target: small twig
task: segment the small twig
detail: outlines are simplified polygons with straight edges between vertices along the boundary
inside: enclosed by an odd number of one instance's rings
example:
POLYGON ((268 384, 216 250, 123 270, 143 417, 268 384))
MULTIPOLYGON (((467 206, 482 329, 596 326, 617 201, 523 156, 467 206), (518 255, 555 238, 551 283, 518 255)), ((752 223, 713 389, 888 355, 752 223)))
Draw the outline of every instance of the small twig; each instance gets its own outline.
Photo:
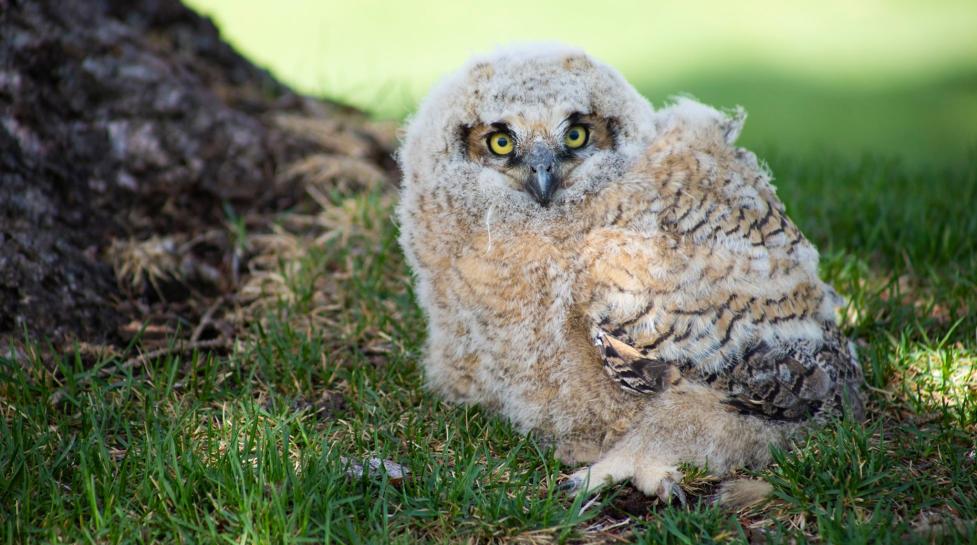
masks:
POLYGON ((877 393, 883 395, 888 398, 894 397, 898 394, 889 390, 874 387, 866 383, 864 385, 867 389, 877 393))
MULTIPOLYGON (((226 348, 231 346, 231 341, 221 336, 220 338, 194 342, 178 341, 172 346, 150 351, 128 359, 120 364, 104 368, 99 371, 98 376, 102 378, 143 365, 150 360, 166 355, 183 353, 203 349, 226 348)), ((51 395, 50 404, 57 404, 67 393, 67 388, 61 388, 51 395)), ((79 381, 79 384, 86 384, 90 381, 90 377, 79 381)))
POLYGON ((177 253, 181 255, 188 253, 193 247, 202 242, 210 242, 222 236, 226 236, 226 231, 219 228, 212 228, 197 235, 182 244, 178 247, 177 253))
POLYGON ((585 504, 580 509, 579 513, 583 513, 586 511, 600 500, 600 494, 597 494, 592 498, 585 504))
POLYGON ((216 311, 224 303, 224 296, 222 295, 207 309, 201 318, 199 324, 194 330, 190 338, 190 343, 197 343, 207 325, 209 325, 213 316, 216 311))
POLYGON ((225 348, 231 345, 230 340, 220 336, 219 338, 202 341, 192 341, 188 342, 180 341, 176 342, 173 346, 157 349, 131 358, 119 365, 102 369, 99 374, 104 377, 145 364, 148 361, 166 355, 183 353, 201 349, 225 348))
POLYGON ((586 531, 597 532, 607 532, 613 529, 628 525, 633 521, 627 517, 619 521, 615 521, 612 519, 596 523, 587 528, 586 531), (612 524, 607 525, 608 523, 612 524))

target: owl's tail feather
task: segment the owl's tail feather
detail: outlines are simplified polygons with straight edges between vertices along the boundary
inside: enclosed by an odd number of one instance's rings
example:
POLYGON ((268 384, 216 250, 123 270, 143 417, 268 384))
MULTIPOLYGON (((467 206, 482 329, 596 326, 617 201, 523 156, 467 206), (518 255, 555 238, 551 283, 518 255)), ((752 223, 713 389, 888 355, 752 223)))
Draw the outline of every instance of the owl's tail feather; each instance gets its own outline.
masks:
POLYGON ((724 482, 720 485, 718 493, 714 497, 715 503, 725 510, 737 511, 757 505, 769 498, 773 492, 773 486, 766 481, 754 479, 737 479, 724 482))

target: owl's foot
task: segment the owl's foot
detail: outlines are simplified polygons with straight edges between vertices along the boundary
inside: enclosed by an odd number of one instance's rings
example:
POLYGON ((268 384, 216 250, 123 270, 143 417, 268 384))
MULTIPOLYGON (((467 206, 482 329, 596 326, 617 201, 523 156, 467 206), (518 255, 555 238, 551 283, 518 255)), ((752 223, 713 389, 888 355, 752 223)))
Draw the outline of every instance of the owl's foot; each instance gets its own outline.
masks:
POLYGON ((649 496, 655 495, 665 504, 670 503, 673 496, 683 506, 687 506, 687 499, 680 485, 683 475, 675 466, 644 466, 636 469, 632 482, 637 489, 649 496))
POLYGON ((561 486, 564 490, 576 494, 593 494, 605 486, 626 480, 634 476, 634 466, 633 459, 618 454, 610 453, 593 465, 579 470, 570 475, 561 486))
POLYGON ((643 463, 636 463, 634 458, 617 453, 610 453, 594 465, 575 471, 560 487, 573 494, 591 494, 606 486, 629 479, 636 488, 647 495, 657 496, 663 503, 670 503, 674 496, 683 506, 688 502, 684 493, 679 484, 684 476, 675 466, 643 463))

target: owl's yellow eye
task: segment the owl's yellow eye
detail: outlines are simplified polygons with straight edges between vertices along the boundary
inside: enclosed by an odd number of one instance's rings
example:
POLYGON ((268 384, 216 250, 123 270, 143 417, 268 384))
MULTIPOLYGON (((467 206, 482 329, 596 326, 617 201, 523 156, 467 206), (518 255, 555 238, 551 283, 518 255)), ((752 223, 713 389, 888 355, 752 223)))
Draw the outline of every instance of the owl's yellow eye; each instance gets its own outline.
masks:
POLYGON ((504 132, 495 132, 488 136, 488 146, 491 152, 495 154, 495 155, 504 156, 510 155, 514 149, 514 140, 510 135, 504 132))
POLYGON ((582 125, 573 125, 566 131, 564 139, 564 143, 568 148, 575 149, 581 148, 583 146, 587 143, 589 135, 588 129, 582 125))

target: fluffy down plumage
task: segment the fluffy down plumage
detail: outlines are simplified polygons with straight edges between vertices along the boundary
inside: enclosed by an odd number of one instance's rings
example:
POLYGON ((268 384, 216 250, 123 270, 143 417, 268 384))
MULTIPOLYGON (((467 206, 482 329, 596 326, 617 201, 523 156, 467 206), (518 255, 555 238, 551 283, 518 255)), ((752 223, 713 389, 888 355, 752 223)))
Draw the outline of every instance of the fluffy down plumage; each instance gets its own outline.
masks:
POLYGON ((728 115, 685 98, 657 112, 613 69, 574 49, 549 46, 501 50, 471 62, 433 91, 409 125, 400 158, 404 173, 400 206, 401 243, 416 277, 418 299, 430 324, 423 365, 429 387, 450 400, 493 407, 523 429, 551 438, 565 462, 593 464, 570 477, 574 488, 590 490, 610 481, 630 479, 645 493, 669 496, 681 478, 676 465, 695 462, 721 475, 739 466, 767 464, 769 448, 810 424, 841 414, 845 407, 861 417, 860 368, 834 320, 838 295, 817 276, 818 253, 787 216, 767 173, 752 153, 734 146, 745 116, 740 110, 728 115), (494 152, 487 142, 499 133, 515 144, 507 156, 494 152), (586 131, 586 144, 570 146, 570 130, 586 131), (540 187, 555 183, 551 201, 540 197, 540 187))

